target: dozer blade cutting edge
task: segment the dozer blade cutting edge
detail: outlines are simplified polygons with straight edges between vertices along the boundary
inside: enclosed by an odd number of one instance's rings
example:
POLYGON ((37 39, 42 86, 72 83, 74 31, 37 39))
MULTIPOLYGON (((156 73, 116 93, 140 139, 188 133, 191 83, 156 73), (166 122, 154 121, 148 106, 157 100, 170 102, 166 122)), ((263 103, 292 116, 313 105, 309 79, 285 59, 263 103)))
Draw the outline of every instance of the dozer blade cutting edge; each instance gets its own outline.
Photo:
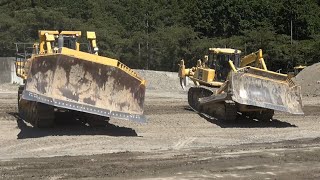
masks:
POLYGON ((232 99, 237 102, 241 104, 256 106, 264 108, 272 109, 280 111, 289 112, 295 114, 303 114, 302 107, 302 103, 301 92, 300 86, 296 86, 293 82, 284 75, 266 71, 259 70, 255 68, 248 68, 241 72, 232 72, 231 75, 232 93, 233 91, 232 99))
POLYGON ((113 117, 141 122, 145 122, 145 118, 143 114, 143 106, 145 95, 145 84, 137 77, 118 67, 110 66, 92 61, 85 60, 71 55, 61 54, 37 56, 32 62, 27 80, 25 89, 22 95, 23 99, 40 102, 62 108, 74 110, 109 117, 113 117))

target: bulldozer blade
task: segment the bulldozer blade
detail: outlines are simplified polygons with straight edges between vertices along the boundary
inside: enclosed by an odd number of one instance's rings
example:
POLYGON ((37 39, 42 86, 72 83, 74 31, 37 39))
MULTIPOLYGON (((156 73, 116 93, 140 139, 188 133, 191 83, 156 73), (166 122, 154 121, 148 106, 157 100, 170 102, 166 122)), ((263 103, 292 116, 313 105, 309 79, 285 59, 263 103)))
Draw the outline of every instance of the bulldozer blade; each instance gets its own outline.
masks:
POLYGON ((145 122, 145 117, 143 114, 143 107, 145 96, 145 85, 140 78, 125 71, 118 67, 111 66, 77 58, 70 55, 58 54, 48 55, 35 57, 32 61, 22 98, 27 100, 39 102, 66 109, 69 109, 94 114, 107 117, 113 117, 141 122, 145 122))
POLYGON ((262 71, 258 74, 247 72, 231 72, 232 99, 237 102, 241 104, 250 105, 270 109, 287 112, 294 114, 303 114, 302 108, 301 91, 300 86, 296 86, 291 80, 286 78, 285 76, 281 76, 274 73, 262 72, 262 71))

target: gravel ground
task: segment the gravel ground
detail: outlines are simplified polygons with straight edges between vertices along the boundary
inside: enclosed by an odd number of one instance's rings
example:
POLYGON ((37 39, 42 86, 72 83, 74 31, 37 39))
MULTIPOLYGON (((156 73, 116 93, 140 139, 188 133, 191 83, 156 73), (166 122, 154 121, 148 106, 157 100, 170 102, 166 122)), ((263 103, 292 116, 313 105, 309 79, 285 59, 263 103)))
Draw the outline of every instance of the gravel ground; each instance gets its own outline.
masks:
POLYGON ((295 116, 284 113, 277 113, 274 120, 269 123, 263 123, 245 119, 241 119, 236 123, 230 124, 226 124, 214 119, 210 119, 195 113, 189 109, 184 94, 164 93, 148 92, 145 107, 145 113, 148 119, 147 124, 141 124, 122 120, 112 119, 110 126, 103 128, 94 128, 85 126, 81 124, 67 123, 58 124, 54 129, 35 129, 29 124, 21 120, 17 119, 16 94, 0 94, 0 114, 2 123, 1 127, 0 144, 6 145, 0 147, 0 159, 4 159, 34 157, 46 157, 66 155, 84 155, 110 153, 115 152, 138 151, 148 152, 158 150, 183 149, 209 147, 220 147, 232 145, 237 145, 245 143, 264 143, 303 138, 315 138, 320 136, 319 124, 320 104, 311 104, 306 100, 304 109, 306 116, 295 116))
MULTIPOLYGON (((213 178, 228 179, 232 178, 255 179, 273 178, 287 179, 308 177, 316 180, 320 174, 319 156, 320 152, 320 122, 320 97, 303 97, 305 116, 295 116, 287 113, 277 112, 272 122, 264 123, 246 119, 239 119, 237 123, 226 124, 215 119, 211 119, 190 110, 187 104, 187 93, 174 87, 165 90, 153 88, 151 83, 146 95, 145 110, 148 122, 144 124, 115 119, 111 119, 109 126, 101 128, 92 128, 79 123, 71 123, 64 119, 52 129, 37 129, 17 117, 16 91, 5 89, 0 95, 0 179, 39 179, 80 178, 89 179, 93 178, 130 179, 197 179, 213 178)), ((158 84, 166 82, 161 80, 158 84)))
MULTIPOLYGON (((167 72, 161 71, 143 70, 135 70, 139 75, 145 79, 146 79, 147 85, 147 90, 150 91, 154 91, 173 92, 171 91, 178 92, 183 92, 183 91, 180 85, 178 74, 177 72, 167 72)), ((186 89, 192 86, 193 86, 193 82, 188 78, 187 79, 187 85, 186 89)))
POLYGON ((9 93, 16 92, 18 88, 18 85, 17 84, 5 83, 6 84, 1 84, 0 87, 0 93, 4 93, 9 92, 9 93))

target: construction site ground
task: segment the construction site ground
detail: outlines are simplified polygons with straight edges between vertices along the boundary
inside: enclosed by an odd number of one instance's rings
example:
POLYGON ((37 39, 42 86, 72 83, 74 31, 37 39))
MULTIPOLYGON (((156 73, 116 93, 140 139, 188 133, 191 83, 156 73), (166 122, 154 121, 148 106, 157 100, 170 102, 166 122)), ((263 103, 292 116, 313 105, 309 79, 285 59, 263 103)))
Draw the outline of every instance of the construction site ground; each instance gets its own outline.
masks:
MULTIPOLYGON (((95 128, 63 116, 59 118, 55 128, 49 129, 37 129, 17 117, 17 86, 0 84, 0 179, 127 179, 248 179, 320 179, 320 96, 303 96, 304 115, 293 115, 277 111, 272 122, 261 122, 240 117, 236 123, 226 123, 196 113, 190 109, 187 103, 187 92, 177 89, 175 84, 178 80, 176 74, 168 74, 164 76, 160 73, 153 87, 148 87, 145 104, 145 114, 148 122, 144 124, 122 120, 112 119, 107 127, 95 128), (161 88, 165 83, 172 85, 161 88)), ((157 76, 152 72, 153 76, 157 76)))

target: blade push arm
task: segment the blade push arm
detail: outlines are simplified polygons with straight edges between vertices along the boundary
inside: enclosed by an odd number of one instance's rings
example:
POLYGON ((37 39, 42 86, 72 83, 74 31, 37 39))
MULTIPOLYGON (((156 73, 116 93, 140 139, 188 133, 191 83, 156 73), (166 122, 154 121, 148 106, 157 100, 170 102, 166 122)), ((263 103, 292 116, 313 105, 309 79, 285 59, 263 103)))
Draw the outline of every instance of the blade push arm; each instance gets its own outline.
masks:
POLYGON ((265 62, 263 58, 262 51, 260 48, 258 51, 250 54, 242 58, 241 61, 240 67, 244 67, 254 62, 255 62, 255 66, 257 67, 261 67, 261 69, 267 70, 267 68, 265 62))

